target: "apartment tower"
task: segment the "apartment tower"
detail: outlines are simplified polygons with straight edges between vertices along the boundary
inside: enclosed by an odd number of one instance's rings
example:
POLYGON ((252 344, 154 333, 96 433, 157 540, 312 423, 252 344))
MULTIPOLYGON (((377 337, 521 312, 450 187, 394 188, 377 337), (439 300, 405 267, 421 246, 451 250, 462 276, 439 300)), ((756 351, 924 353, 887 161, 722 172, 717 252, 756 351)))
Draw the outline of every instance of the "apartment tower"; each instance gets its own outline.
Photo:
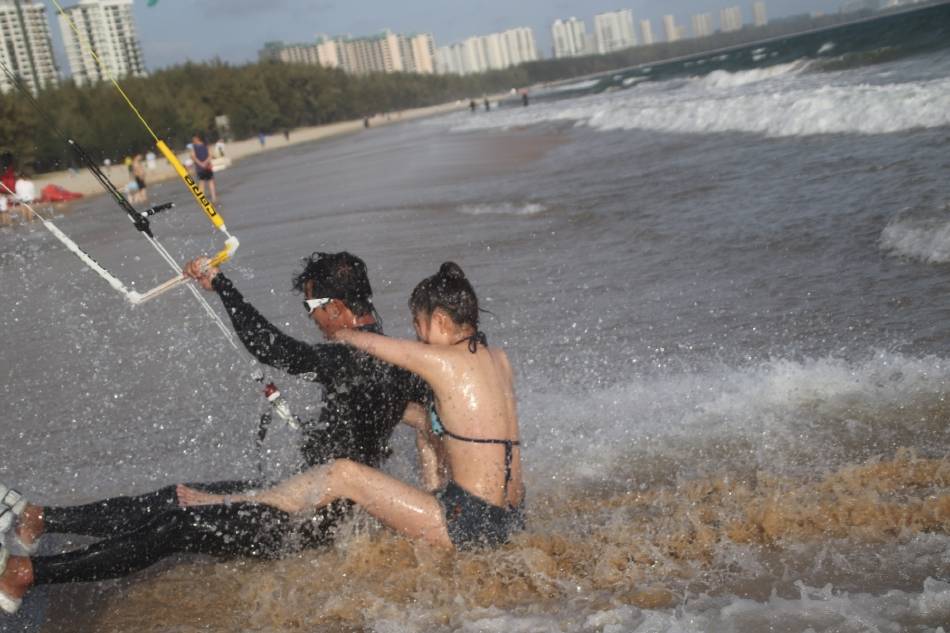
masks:
POLYGON ((675 17, 668 14, 663 17, 664 30, 667 42, 674 42, 680 39, 680 30, 676 24, 675 17))
POLYGON ((587 54, 587 39, 586 24, 582 20, 572 17, 566 21, 556 20, 552 26, 552 37, 554 44, 554 57, 559 58, 581 56, 587 54))
POLYGON ((743 20, 741 10, 738 6, 729 7, 721 9, 720 14, 720 28, 722 32, 726 32, 737 31, 741 29, 743 25, 743 20))
POLYGON ((58 18, 71 74, 77 85, 95 83, 111 76, 117 79, 129 76, 141 77, 146 75, 144 60, 132 13, 133 0, 80 0, 78 4, 64 11, 71 18, 80 34, 78 39, 66 17, 61 14, 58 18), (95 51, 105 68, 100 68, 89 52, 90 48, 95 51))
MULTIPOLYGON (((58 82, 58 75, 52 49, 45 6, 32 0, 0 0, 0 60, 8 70, 21 80, 30 91, 34 94, 45 88, 55 86, 58 82)), ((13 82, 8 78, 6 72, 0 72, 0 92, 7 92, 14 88, 13 82)))
POLYGON ((650 19, 645 19, 640 22, 642 44, 645 46, 649 46, 655 43, 655 39, 650 19))
POLYGON ((631 10, 621 10, 621 11, 599 14, 594 17, 594 31, 597 53, 603 54, 628 48, 636 45, 636 39, 633 14, 631 10))
POLYGON ((697 14, 692 16, 692 28, 694 37, 706 37, 712 35, 714 31, 712 14, 707 13, 702 14, 697 14))

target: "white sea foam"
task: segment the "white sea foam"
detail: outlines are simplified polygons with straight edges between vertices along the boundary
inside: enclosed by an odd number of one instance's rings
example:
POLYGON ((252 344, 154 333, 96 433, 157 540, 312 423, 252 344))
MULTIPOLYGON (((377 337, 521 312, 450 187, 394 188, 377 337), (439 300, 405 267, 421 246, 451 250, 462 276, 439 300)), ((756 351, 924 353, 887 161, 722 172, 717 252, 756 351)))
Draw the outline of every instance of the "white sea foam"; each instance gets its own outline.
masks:
POLYGON ((548 209, 544 205, 536 203, 525 203, 521 204, 506 202, 501 203, 470 204, 459 207, 459 212, 464 214, 477 216, 482 215, 504 215, 527 216, 536 215, 542 213, 548 209))
POLYGON ((873 135, 950 125, 950 79, 899 83, 857 83, 839 74, 801 74, 802 64, 788 64, 772 68, 731 73, 719 70, 705 77, 688 81, 678 90, 667 89, 676 82, 645 85, 631 90, 538 105, 534 107, 501 111, 490 117, 479 117, 457 122, 454 129, 459 131, 488 128, 511 128, 553 121, 572 121, 602 131, 639 129, 679 133, 712 133, 741 132, 784 137, 844 133, 873 135))
POLYGON ((718 366, 692 372, 633 378, 603 390, 574 394, 533 387, 522 393, 521 412, 526 439, 537 449, 531 452, 535 481, 548 482, 555 473, 559 478, 604 480, 634 454, 668 455, 678 463, 694 461, 678 453, 684 450, 712 451, 702 461, 745 460, 758 467, 777 470, 851 459, 840 446, 850 442, 859 445, 878 435, 889 437, 913 432, 914 419, 894 419, 885 411, 914 404, 915 400, 939 397, 950 378, 950 364, 938 357, 917 358, 881 351, 860 362, 831 357, 813 360, 776 360, 740 368, 718 366), (730 446, 743 445, 744 456, 729 455, 730 446))
POLYGON ((675 609, 652 610, 623 605, 592 611, 589 607, 571 602, 532 613, 508 612, 496 608, 470 609, 462 621, 455 621, 448 627, 433 621, 430 613, 416 607, 373 623, 372 630, 388 633, 414 633, 422 631, 441 631, 517 633, 707 633, 711 631, 726 631, 734 633, 757 633, 770 630, 795 631, 913 631, 943 633, 943 625, 950 621, 950 583, 927 577, 919 591, 892 590, 880 595, 839 591, 830 585, 818 588, 797 582, 798 597, 771 596, 766 602, 730 596, 700 596, 675 609))
POLYGON ((920 220, 900 219, 892 222, 883 230, 880 241, 882 249, 900 257, 905 257, 935 264, 950 262, 950 222, 938 219, 920 220))

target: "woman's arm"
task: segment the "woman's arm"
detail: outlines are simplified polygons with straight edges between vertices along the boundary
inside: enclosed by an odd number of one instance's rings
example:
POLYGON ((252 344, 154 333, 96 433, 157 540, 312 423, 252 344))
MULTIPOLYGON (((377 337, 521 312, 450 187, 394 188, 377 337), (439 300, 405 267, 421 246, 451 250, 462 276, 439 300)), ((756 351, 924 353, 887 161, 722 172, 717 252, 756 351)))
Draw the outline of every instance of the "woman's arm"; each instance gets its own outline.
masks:
POLYGON ((445 464, 441 458, 441 454, 436 443, 439 441, 430 431, 419 430, 416 437, 416 441, 420 470, 420 477, 423 489, 429 492, 433 493, 443 488, 446 483, 445 464))
POLYGON ((445 484, 445 464, 438 440, 431 431, 426 409, 415 403, 410 403, 404 413, 403 422, 412 427, 416 430, 416 442, 422 486, 426 491, 434 492, 442 488, 445 484))
POLYGON ((341 329, 333 335, 334 340, 346 343, 391 364, 401 367, 419 376, 431 385, 435 384, 439 378, 444 378, 446 368, 444 355, 440 354, 438 346, 401 339, 396 339, 376 334, 350 329, 341 329))

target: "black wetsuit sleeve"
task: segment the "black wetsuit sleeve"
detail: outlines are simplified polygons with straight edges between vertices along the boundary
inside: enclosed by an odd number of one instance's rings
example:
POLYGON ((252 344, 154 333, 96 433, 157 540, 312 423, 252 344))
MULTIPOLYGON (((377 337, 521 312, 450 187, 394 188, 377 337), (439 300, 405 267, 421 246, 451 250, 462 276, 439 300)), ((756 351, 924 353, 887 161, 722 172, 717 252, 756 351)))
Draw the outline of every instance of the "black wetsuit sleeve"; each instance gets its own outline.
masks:
POLYGON ((212 282, 212 287, 219 295, 227 311, 236 332, 247 350, 262 363, 292 374, 311 374, 310 378, 318 382, 328 382, 344 361, 348 352, 346 346, 338 344, 311 345, 293 338, 283 333, 248 303, 225 275, 219 273, 212 282))
POLYGON ((418 376, 405 371, 406 375, 404 381, 406 398, 408 402, 421 404, 427 407, 432 401, 432 396, 431 389, 427 382, 418 376))

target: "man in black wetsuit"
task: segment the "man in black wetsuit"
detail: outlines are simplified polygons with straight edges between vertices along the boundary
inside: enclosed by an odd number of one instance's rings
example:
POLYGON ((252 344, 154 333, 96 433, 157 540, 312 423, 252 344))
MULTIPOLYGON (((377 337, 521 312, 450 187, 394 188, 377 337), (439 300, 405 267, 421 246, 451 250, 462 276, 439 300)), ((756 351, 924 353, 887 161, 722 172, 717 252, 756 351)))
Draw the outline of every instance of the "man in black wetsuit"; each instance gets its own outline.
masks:
MULTIPOLYGON (((175 485, 138 497, 119 497, 80 506, 9 508, 20 516, 15 539, 27 547, 41 533, 89 534, 103 539, 87 547, 55 556, 11 557, 5 574, 0 568, 0 592, 15 598, 23 593, 11 588, 11 580, 28 578, 26 585, 94 581, 121 576, 144 568, 173 553, 186 552, 225 556, 277 557, 285 553, 325 544, 333 538, 333 529, 349 508, 349 504, 335 505, 308 517, 293 516, 265 505, 235 503, 223 506, 179 507, 175 485)), ((229 279, 200 258, 187 264, 185 273, 207 289, 217 291, 243 344, 261 362, 324 385, 323 406, 319 419, 303 424, 302 468, 340 458, 347 458, 377 467, 389 453, 388 440, 409 404, 425 402, 429 388, 420 378, 343 344, 308 344, 285 335, 247 302, 229 279)), ((305 295, 305 309, 326 337, 344 327, 380 332, 364 261, 345 252, 333 254, 317 253, 307 259, 293 286, 305 295)), ((225 481, 189 486, 226 495, 261 486, 259 481, 225 481)))

